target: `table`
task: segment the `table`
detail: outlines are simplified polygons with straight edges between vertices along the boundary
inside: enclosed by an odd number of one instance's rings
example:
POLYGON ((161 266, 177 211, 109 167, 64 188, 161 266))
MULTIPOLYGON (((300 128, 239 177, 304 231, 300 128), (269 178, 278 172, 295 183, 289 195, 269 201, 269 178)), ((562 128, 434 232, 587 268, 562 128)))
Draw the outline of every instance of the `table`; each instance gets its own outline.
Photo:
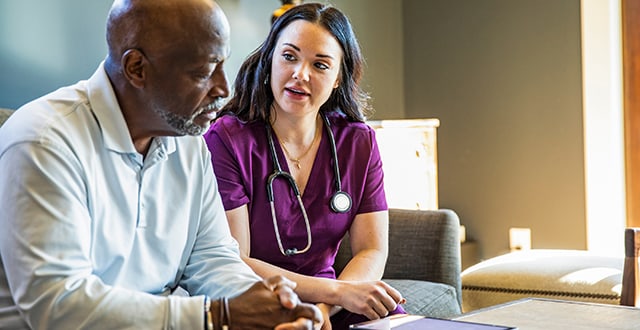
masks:
POLYGON ((603 304, 535 298, 527 298, 481 309, 454 318, 454 320, 473 322, 498 324, 518 327, 519 330, 564 330, 569 329, 573 330, 630 329, 640 329, 640 308, 603 304))

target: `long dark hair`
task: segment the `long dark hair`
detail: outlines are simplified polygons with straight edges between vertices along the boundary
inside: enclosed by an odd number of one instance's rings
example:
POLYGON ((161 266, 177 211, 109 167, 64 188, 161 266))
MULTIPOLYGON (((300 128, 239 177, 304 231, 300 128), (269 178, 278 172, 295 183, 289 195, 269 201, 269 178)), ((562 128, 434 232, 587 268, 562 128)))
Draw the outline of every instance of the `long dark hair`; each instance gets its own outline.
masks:
POLYGON ((334 36, 342 48, 343 56, 341 67, 341 74, 338 87, 334 89, 328 100, 321 106, 320 111, 325 113, 335 111, 342 111, 351 121, 365 121, 365 116, 370 110, 368 102, 370 97, 360 88, 359 84, 362 77, 364 61, 360 48, 348 18, 340 11, 332 6, 315 3, 306 3, 294 7, 288 10, 274 22, 266 39, 260 46, 249 55, 240 68, 234 84, 234 95, 223 109, 223 113, 233 113, 240 119, 247 122, 257 120, 270 121, 270 107, 274 99, 268 80, 273 58, 276 43, 281 33, 288 25, 294 21, 302 19, 322 26, 334 36))

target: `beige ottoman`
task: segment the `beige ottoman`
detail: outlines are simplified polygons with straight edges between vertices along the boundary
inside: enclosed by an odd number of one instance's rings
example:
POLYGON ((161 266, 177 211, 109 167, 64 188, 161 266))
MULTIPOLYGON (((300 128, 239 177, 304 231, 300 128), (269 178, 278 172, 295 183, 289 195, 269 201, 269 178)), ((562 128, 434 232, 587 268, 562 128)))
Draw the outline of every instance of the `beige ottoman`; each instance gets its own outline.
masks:
POLYGON ((486 260, 466 269, 462 274, 462 310, 466 312, 527 297, 536 297, 610 304, 620 304, 620 298, 624 256, 617 257, 598 255, 587 251, 577 250, 545 250, 537 249, 513 252, 486 260))

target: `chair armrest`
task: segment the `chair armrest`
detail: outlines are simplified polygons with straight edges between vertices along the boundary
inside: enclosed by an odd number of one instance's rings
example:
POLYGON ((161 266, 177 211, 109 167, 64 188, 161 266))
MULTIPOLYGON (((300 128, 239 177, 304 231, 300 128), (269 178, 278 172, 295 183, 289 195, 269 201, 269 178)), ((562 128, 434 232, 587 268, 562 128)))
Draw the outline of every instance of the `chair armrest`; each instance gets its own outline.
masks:
POLYGON ((6 121, 13 112, 15 110, 0 108, 0 127, 6 121))
MULTIPOLYGON (((455 211, 445 209, 435 210, 417 210, 389 209, 389 253, 383 279, 407 279, 428 281, 447 284, 455 288, 459 304, 461 302, 461 264, 459 231, 460 221, 455 211)), ((337 272, 341 271, 351 257, 349 239, 344 239, 334 265, 337 272)))
POLYGON ((461 223, 455 211, 445 209, 435 210, 410 210, 390 209, 389 214, 390 219, 389 236, 389 255, 383 278, 423 280, 451 285, 455 289, 459 302, 461 302, 461 265, 459 228, 461 223))

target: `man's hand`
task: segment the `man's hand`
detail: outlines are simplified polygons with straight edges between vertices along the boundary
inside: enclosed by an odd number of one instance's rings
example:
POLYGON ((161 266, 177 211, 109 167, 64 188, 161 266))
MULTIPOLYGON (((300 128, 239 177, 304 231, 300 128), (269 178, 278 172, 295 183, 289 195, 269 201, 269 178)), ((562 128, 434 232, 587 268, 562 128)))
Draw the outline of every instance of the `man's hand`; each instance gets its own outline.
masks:
POLYGON ((324 322, 321 327, 321 330, 332 330, 332 326, 330 318, 331 316, 331 306, 323 303, 320 303, 316 305, 321 311, 324 319, 324 322))
MULTIPOLYGON (((321 312, 315 305, 301 302, 293 290, 297 284, 281 276, 275 276, 254 285, 241 295, 229 300, 229 311, 231 323, 231 328, 244 329, 266 329, 287 330, 310 330, 319 327, 323 321, 321 312)), ((217 310, 212 305, 212 313, 217 310)))

